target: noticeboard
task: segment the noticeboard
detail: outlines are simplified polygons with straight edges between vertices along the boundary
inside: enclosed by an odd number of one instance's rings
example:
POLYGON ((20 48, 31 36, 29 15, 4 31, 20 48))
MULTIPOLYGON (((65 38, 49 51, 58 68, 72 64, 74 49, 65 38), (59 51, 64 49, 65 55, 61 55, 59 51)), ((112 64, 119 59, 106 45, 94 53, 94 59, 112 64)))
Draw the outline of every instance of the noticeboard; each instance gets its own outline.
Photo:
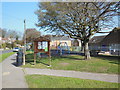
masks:
POLYGON ((51 57, 50 50, 50 39, 49 38, 40 36, 41 37, 36 38, 34 41, 34 64, 36 64, 36 54, 40 52, 42 53, 46 53, 49 57, 51 57))
POLYGON ((46 41, 41 41, 43 42, 38 42, 38 48, 39 50, 42 49, 46 52, 48 51, 48 42, 46 41))

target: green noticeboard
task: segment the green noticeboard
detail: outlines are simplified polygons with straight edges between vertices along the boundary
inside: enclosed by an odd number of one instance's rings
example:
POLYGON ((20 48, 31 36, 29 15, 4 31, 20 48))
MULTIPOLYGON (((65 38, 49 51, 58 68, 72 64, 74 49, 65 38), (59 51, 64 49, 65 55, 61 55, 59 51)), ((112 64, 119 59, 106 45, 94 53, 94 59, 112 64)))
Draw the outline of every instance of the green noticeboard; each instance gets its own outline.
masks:
POLYGON ((47 46, 45 49, 46 53, 48 50, 47 46))

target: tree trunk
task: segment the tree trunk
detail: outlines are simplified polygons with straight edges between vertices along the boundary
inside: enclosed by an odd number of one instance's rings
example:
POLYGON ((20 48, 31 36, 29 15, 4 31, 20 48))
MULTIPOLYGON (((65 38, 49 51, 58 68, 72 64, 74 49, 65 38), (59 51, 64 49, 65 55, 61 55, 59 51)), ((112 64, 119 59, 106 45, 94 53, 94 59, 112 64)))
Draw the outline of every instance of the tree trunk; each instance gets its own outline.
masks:
POLYGON ((84 53, 84 45, 82 41, 81 42, 81 53, 84 53))
POLYGON ((87 60, 91 59, 89 50, 88 43, 85 43, 84 48, 85 60, 87 60))

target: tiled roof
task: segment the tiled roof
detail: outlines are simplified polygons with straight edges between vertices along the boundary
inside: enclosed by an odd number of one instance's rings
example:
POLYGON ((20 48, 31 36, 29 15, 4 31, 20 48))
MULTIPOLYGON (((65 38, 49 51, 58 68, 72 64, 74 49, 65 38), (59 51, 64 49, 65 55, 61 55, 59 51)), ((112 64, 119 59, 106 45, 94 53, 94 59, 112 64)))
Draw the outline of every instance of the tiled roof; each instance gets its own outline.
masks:
POLYGON ((44 36, 41 36, 39 37, 34 39, 34 41, 50 41, 50 37, 45 36, 47 37, 44 36))
POLYGON ((2 40, 10 40, 7 38, 2 38, 2 40))
POLYGON ((104 44, 120 44, 120 28, 114 28, 102 41, 101 43, 104 44))
POLYGON ((99 43, 106 45, 113 44, 120 44, 120 27, 116 28, 114 28, 108 35, 104 36, 95 36, 88 42, 91 43, 96 43, 94 44, 99 43))
POLYGON ((91 43, 99 43, 105 38, 105 34, 104 36, 95 36, 88 42, 91 43))
POLYGON ((65 36, 51 36, 51 39, 52 41, 57 40, 71 40, 69 37, 65 36))

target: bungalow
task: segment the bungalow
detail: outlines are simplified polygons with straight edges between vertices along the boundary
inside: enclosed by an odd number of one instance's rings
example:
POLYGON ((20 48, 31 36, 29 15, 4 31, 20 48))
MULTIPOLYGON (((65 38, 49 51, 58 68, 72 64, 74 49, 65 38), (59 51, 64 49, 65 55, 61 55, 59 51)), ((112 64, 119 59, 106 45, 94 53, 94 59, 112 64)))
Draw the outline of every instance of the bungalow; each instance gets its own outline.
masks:
POLYGON ((61 35, 55 36, 57 35, 52 35, 51 38, 51 42, 50 43, 51 49, 57 49, 59 45, 65 50, 67 50, 79 52, 81 51, 81 41, 76 39, 73 39, 68 36, 61 35))
POLYGON ((101 42, 101 44, 107 46, 109 49, 110 53, 116 55, 120 55, 120 26, 119 28, 115 28, 104 38, 101 42))
POLYGON ((93 50, 102 51, 100 50, 105 51, 107 50, 107 48, 105 49, 104 45, 101 44, 101 42, 105 37, 105 35, 101 36, 94 36, 89 42, 89 49, 91 50, 93 50))
POLYGON ((15 38, 2 38, 2 43, 11 43, 15 41, 15 38))
POLYGON ((51 40, 50 44, 51 48, 57 48, 57 46, 61 44, 62 46, 66 45, 70 47, 71 45, 71 39, 67 36, 60 35, 56 36, 57 35, 53 35, 51 36, 51 40))
POLYGON ((9 38, 2 38, 2 43, 6 43, 11 41, 10 40, 9 38))
POLYGON ((114 28, 108 35, 104 36, 96 36, 91 39, 89 43, 89 46, 90 50, 104 51, 109 52, 113 55, 120 55, 120 28, 114 28))

